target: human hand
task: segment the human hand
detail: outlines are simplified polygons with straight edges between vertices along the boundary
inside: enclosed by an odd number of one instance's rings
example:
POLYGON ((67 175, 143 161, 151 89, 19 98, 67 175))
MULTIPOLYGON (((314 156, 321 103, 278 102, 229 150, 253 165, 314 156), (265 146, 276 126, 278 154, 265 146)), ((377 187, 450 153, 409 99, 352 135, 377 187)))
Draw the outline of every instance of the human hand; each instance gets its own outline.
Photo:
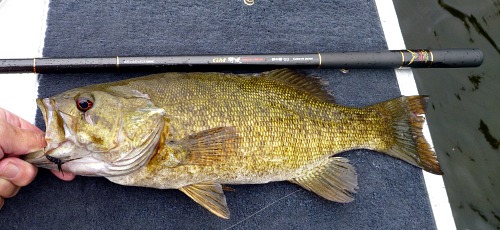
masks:
MULTIPOLYGON (((27 185, 33 181, 37 173, 37 168, 31 164, 20 159, 19 156, 41 149, 47 145, 43 132, 35 126, 25 120, 6 110, 0 108, 0 210, 3 205, 5 198, 10 198, 17 194, 20 188, 27 185)), ((57 171, 52 171, 58 178, 68 181, 74 179, 75 175, 68 173, 63 174, 57 171)))

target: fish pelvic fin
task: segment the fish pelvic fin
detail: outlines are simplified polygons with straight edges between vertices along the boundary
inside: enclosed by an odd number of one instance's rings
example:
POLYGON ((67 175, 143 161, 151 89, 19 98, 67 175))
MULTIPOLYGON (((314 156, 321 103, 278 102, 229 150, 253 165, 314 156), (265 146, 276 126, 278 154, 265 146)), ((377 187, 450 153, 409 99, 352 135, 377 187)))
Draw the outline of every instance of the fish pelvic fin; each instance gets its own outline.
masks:
POLYGON ((348 159, 341 157, 331 157, 322 165, 308 171, 302 176, 289 180, 290 182, 295 183, 308 190, 313 192, 322 197, 329 200, 344 203, 352 202, 354 198, 350 193, 355 193, 358 188, 357 183, 357 175, 354 167, 350 164, 348 159))
POLYGON ((219 127, 217 128, 209 129, 185 137, 175 142, 163 144, 156 154, 161 156, 161 162, 169 167, 174 167, 182 165, 210 165, 215 162, 225 161, 236 154, 239 148, 240 138, 237 133, 237 129, 233 127, 219 127))
POLYGON ((229 219, 230 214, 229 210, 227 206, 225 195, 223 193, 223 188, 220 183, 210 182, 205 182, 203 183, 193 184, 178 189, 183 192, 191 198, 196 202, 204 207, 216 215, 220 217, 225 219, 229 219))
POLYGON ((422 130, 425 119, 424 112, 427 102, 428 96, 405 96, 370 106, 377 109, 383 114, 384 118, 389 119, 392 125, 390 127, 389 136, 385 137, 387 142, 386 149, 379 150, 389 155, 402 160, 419 167, 431 173, 442 175, 443 173, 440 168, 437 157, 431 146, 426 140, 423 134, 422 130))

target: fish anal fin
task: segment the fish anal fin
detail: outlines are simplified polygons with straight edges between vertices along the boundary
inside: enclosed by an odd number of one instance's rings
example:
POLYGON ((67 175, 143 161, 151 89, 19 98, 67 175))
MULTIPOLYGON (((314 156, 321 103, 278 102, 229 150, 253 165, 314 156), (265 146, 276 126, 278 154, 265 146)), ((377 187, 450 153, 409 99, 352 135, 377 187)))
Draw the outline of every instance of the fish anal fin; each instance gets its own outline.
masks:
POLYGON ((357 183, 357 175, 355 169, 346 158, 340 157, 330 157, 326 163, 308 171, 303 175, 288 181, 297 184, 308 190, 313 192, 322 197, 329 200, 343 203, 347 203, 353 201, 353 197, 350 193, 355 193, 358 188, 357 183))
POLYGON ((196 202, 204 207, 216 215, 220 217, 225 219, 229 219, 230 214, 229 210, 227 206, 225 195, 223 193, 223 188, 220 183, 208 182, 194 184, 183 187, 179 189, 196 202))
POLYGON ((289 69, 279 69, 271 71, 262 73, 261 72, 260 77, 281 82, 296 89, 303 91, 313 96, 322 101, 327 102, 334 103, 335 101, 334 97, 326 90, 322 89, 328 86, 328 81, 323 79, 319 77, 307 76, 289 69))
POLYGON ((164 162, 168 167, 172 167, 189 164, 194 165, 210 165, 216 162, 224 161, 236 154, 239 148, 240 138, 235 128, 231 127, 219 127, 200 132, 187 136, 176 142, 164 144, 158 151, 163 156, 164 162))

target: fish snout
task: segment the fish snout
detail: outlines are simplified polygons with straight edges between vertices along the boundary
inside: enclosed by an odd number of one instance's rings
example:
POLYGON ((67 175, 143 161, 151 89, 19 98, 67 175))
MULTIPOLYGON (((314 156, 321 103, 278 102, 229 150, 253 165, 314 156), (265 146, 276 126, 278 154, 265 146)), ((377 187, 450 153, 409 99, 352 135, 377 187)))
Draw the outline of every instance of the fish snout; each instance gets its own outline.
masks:
POLYGON ((64 142, 65 138, 65 131, 63 125, 63 120, 55 109, 55 101, 48 98, 37 98, 36 102, 42 113, 46 127, 45 140, 46 138, 47 143, 60 143, 64 142))

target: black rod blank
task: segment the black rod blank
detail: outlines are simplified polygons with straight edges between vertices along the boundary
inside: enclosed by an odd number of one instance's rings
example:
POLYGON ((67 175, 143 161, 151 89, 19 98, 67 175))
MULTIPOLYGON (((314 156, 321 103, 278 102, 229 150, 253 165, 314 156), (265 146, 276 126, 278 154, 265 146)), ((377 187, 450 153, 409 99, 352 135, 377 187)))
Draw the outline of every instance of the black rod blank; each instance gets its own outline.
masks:
POLYGON ((442 49, 440 50, 397 50, 350 52, 334 52, 303 54, 266 54, 244 55, 212 55, 190 56, 165 56, 107 57, 65 58, 2 59, 0 59, 0 73, 49 73, 72 72, 100 72, 111 71, 115 72, 140 71, 193 71, 239 69, 264 69, 287 68, 318 68, 341 69, 378 69, 410 67, 415 68, 444 68, 477 67, 483 63, 483 53, 478 49, 442 49))

